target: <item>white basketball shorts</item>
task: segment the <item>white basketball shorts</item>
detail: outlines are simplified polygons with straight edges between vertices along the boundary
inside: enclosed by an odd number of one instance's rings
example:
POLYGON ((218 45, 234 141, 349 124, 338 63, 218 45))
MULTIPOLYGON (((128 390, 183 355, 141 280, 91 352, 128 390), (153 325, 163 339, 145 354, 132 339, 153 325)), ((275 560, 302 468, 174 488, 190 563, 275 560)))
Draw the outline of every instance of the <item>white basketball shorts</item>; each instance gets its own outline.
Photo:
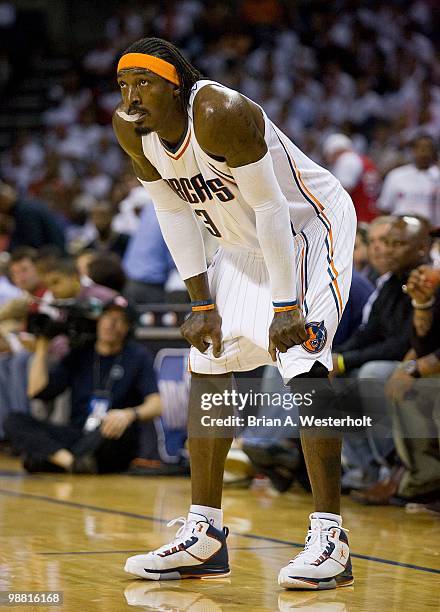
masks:
POLYGON ((189 367, 192 372, 213 375, 237 371, 248 371, 263 365, 276 365, 285 381, 310 370, 317 360, 328 369, 332 369, 332 342, 348 298, 351 282, 353 253, 356 229, 356 217, 353 205, 347 194, 334 207, 326 209, 309 223, 303 231, 294 237, 296 258, 297 284, 297 298, 306 320, 306 327, 310 337, 305 343, 291 347, 286 353, 278 353, 277 364, 273 362, 268 352, 268 330, 273 317, 273 309, 267 269, 261 252, 242 249, 232 250, 221 248, 217 251, 208 270, 210 288, 222 321, 222 355, 215 359, 210 345, 204 354, 192 347, 190 352, 189 367))

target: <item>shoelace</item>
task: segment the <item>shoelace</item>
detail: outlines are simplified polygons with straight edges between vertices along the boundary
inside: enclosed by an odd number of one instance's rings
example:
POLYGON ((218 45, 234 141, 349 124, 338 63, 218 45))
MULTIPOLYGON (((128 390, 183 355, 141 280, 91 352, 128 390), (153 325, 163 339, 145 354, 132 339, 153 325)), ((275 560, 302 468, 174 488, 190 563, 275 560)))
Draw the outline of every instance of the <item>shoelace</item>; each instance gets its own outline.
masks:
MULTIPOLYGON (((309 529, 305 541, 305 548, 289 562, 293 562, 300 557, 305 557, 308 555, 313 556, 313 560, 319 557, 325 549, 328 543, 325 538, 333 535, 332 531, 333 527, 330 529, 309 529), (317 550, 317 545, 319 545, 319 550, 317 550)), ((348 533, 350 530, 340 527, 339 528, 348 533)))
POLYGON ((181 527, 180 527, 176 533, 176 535, 174 541, 178 539, 185 531, 187 527, 189 527, 190 523, 196 522, 194 521, 188 521, 188 519, 182 516, 177 518, 173 519, 167 523, 167 527, 171 527, 177 523, 182 523, 181 527))
POLYGON ((193 530, 196 521, 189 521, 184 517, 182 516, 177 518, 173 519, 167 523, 167 527, 171 527, 177 523, 181 523, 180 527, 176 533, 174 539, 170 542, 162 547, 155 551, 156 553, 160 551, 168 549, 176 544, 180 539, 184 539, 185 535, 189 530, 193 530))

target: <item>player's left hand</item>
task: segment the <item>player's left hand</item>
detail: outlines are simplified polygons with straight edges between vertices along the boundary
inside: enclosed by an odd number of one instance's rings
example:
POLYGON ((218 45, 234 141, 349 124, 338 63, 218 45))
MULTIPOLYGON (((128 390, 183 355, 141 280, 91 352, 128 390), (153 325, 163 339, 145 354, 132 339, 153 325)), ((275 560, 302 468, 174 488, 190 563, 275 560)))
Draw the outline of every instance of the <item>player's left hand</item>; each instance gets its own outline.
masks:
POLYGON ((308 334, 305 328, 305 320, 300 309, 275 313, 269 329, 269 353, 275 363, 277 356, 276 352, 278 349, 281 353, 285 353, 290 348, 295 345, 299 345, 308 339, 308 334))
POLYGON ((135 415, 133 411, 128 409, 112 409, 107 412, 103 419, 100 431, 103 437, 110 439, 119 439, 125 431, 135 420, 135 415))

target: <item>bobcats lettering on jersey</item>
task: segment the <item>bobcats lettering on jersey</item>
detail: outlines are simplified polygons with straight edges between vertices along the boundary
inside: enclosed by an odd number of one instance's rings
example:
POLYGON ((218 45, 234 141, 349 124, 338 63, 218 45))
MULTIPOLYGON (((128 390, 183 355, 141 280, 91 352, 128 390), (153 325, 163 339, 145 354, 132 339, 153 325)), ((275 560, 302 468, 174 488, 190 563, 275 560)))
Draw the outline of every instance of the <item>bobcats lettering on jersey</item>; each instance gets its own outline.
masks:
POLYGON ((174 178, 164 179, 177 195, 183 200, 192 204, 203 203, 207 200, 213 200, 213 193, 222 202, 227 202, 234 199, 234 194, 224 184, 220 178, 217 178, 205 180, 200 172, 189 179, 184 177, 182 178, 174 178))

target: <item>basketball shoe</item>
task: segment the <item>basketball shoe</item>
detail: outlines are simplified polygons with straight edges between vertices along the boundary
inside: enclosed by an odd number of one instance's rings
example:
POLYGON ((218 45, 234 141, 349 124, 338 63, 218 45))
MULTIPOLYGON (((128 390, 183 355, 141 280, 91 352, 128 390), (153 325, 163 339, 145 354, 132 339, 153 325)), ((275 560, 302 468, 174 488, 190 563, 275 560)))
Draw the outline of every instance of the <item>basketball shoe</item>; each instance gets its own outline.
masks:
POLYGON ((317 518, 314 514, 310 514, 310 527, 305 542, 305 548, 280 571, 278 579, 279 586, 289 589, 308 589, 312 590, 331 589, 353 584, 352 568, 347 537, 339 521, 335 519, 317 518))
POLYGON ((124 568, 127 573, 146 579, 155 580, 175 580, 187 578, 220 578, 228 576, 230 573, 226 540, 228 533, 228 527, 221 530, 214 528, 203 515, 189 513, 188 518, 180 517, 169 522, 168 527, 180 522, 182 525, 177 532, 175 538, 170 543, 144 555, 138 555, 128 558, 124 568))

